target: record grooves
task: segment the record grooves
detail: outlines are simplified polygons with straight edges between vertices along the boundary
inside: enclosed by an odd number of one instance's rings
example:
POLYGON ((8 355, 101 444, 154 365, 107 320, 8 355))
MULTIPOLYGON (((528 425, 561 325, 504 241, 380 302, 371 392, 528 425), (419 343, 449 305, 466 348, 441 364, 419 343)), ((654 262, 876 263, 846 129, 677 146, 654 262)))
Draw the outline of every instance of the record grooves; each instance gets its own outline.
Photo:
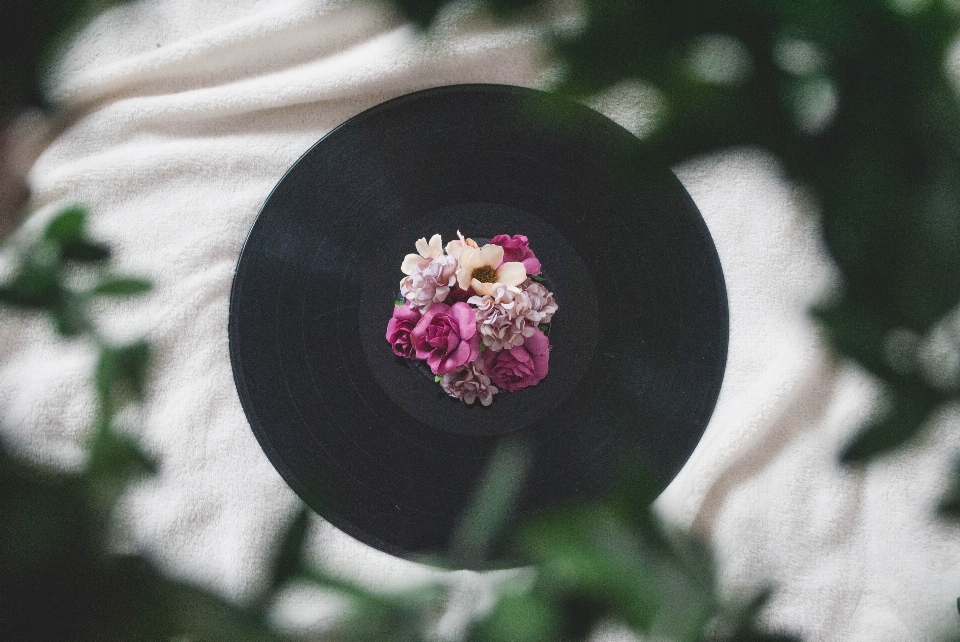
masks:
POLYGON ((683 187, 667 169, 648 170, 625 179, 622 158, 640 154, 640 142, 608 119, 582 106, 568 105, 560 122, 536 115, 538 91, 498 85, 462 85, 425 90, 383 103, 345 122, 304 154, 269 195, 250 233, 237 266, 230 306, 230 352, 239 396, 256 437, 279 473, 311 507, 344 531, 381 550, 404 557, 441 553, 487 462, 500 440, 516 437, 530 442, 534 456, 518 509, 521 514, 603 492, 621 456, 647 463, 662 489, 683 465, 705 429, 719 392, 726 360, 728 325, 726 295, 719 261, 705 224, 683 187), (435 382, 393 355, 383 335, 397 289, 399 263, 418 238, 439 232, 446 243, 458 230, 481 239, 503 232, 533 238, 560 308, 551 326, 550 373, 536 386, 503 396, 487 407, 473 407, 445 397, 435 382))

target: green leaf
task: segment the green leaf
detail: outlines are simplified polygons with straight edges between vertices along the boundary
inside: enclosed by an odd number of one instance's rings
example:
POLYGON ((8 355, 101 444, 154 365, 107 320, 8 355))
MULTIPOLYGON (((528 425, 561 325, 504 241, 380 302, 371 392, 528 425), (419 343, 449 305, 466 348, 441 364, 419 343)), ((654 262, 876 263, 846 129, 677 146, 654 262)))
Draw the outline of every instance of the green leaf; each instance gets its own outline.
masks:
POLYGON ((442 380, 442 377, 438 375, 437 374, 434 378, 434 381, 438 383, 439 382, 442 380))
POLYGON ((479 351, 482 352, 488 349, 488 347, 485 343, 481 342, 479 347, 479 351))
POLYGON ((64 242, 61 248, 61 255, 64 260, 72 261, 80 263, 94 263, 107 260, 111 255, 110 249, 104 245, 80 239, 64 242))
POLYGON ((95 382, 99 399, 107 412, 115 411, 127 399, 141 400, 144 394, 150 354, 149 345, 143 340, 129 345, 120 347, 108 346, 102 349, 96 372, 95 382))
POLYGON ((889 395, 890 408, 878 419, 872 422, 863 430, 846 446, 841 455, 841 461, 846 464, 863 463, 871 459, 895 450, 910 441, 918 434, 928 418, 940 402, 940 396, 921 386, 903 383, 889 395))
POLYGON ((310 510, 304 506, 298 512, 286 528, 277 547, 271 566, 269 583, 256 601, 255 609, 263 613, 271 603, 277 591, 290 581, 304 574, 302 562, 304 547, 308 533, 310 521, 310 510))
POLYGON ((0 289, 0 301, 19 307, 42 309, 52 309, 62 301, 63 291, 60 281, 60 276, 55 266, 47 263, 40 263, 26 262, 11 282, 0 289))
POLYGON ((395 300, 394 303, 395 307, 401 307, 405 305, 405 302, 401 300, 395 300))
POLYGON ((158 471, 158 464, 142 450, 137 442, 131 437, 117 433, 104 424, 102 428, 96 432, 91 448, 91 455, 88 467, 88 473, 93 479, 106 477, 121 478, 132 476, 152 475, 158 471))
POLYGON ((960 459, 954 463, 950 473, 950 482, 948 487, 938 506, 938 512, 941 518, 951 520, 956 522, 960 522, 960 459))
POLYGON ((488 615, 475 624, 469 639, 487 642, 539 642, 562 639, 559 623, 564 620, 563 613, 558 612, 560 605, 555 604, 544 596, 532 593, 508 592, 501 596, 494 608, 488 615))
POLYGON ((541 324, 537 327, 542 331, 546 331, 548 329, 549 325, 547 324, 541 324))
POLYGON ((123 297, 137 295, 150 291, 152 286, 150 282, 142 279, 123 277, 106 277, 92 290, 92 294, 119 297, 123 297))
POLYGON ((453 561, 465 567, 477 567, 484 562, 494 543, 510 520, 513 508, 529 468, 530 454, 528 446, 519 440, 503 440, 488 463, 483 477, 475 490, 473 498, 462 515, 451 539, 450 556, 453 561))
POLYGON ((541 276, 537 275, 529 275, 532 280, 539 282, 544 282, 546 279, 541 276))
POLYGON ((86 219, 86 212, 82 207, 75 206, 66 209, 53 218, 53 220, 47 225, 44 236, 48 240, 62 243, 80 240, 83 236, 86 219))
POLYGON ((449 3, 449 0, 395 0, 396 5, 419 29, 425 29, 430 25, 440 8, 449 3))

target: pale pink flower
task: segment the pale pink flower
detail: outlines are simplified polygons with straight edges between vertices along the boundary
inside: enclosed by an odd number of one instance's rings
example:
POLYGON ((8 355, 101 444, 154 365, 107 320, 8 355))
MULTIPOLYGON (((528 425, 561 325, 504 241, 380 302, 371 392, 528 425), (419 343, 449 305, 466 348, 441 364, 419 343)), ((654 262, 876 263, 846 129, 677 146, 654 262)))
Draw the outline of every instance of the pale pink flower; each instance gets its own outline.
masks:
POLYGON ((440 383, 445 392, 450 396, 461 400, 468 404, 472 404, 478 398, 483 406, 489 406, 492 402, 493 395, 499 393, 498 388, 494 386, 485 371, 483 362, 479 359, 454 372, 448 373, 441 378, 440 383))
POLYGON ((535 326, 542 324, 546 324, 551 322, 553 314, 557 311, 558 307, 551 292, 541 284, 529 279, 519 286, 529 300, 529 310, 525 315, 528 321, 535 326))
POLYGON ((457 261, 453 256, 441 255, 429 261, 425 260, 413 269, 410 275, 403 278, 400 282, 400 288, 401 296, 422 312, 433 303, 443 302, 456 282, 457 261))
POLYGON ((527 319, 531 309, 529 297, 520 289, 497 283, 492 286, 492 294, 472 297, 467 302, 476 307, 476 317, 481 338, 486 346, 494 352, 522 345, 526 337, 533 335, 536 330, 536 324, 527 319))

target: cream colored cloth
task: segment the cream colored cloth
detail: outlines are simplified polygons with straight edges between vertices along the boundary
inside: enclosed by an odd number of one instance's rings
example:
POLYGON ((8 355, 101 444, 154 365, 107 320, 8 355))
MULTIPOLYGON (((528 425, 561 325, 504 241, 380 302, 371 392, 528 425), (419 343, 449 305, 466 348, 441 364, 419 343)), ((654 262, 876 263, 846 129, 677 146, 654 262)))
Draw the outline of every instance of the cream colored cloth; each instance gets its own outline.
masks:
MULTIPOLYGON (((266 196, 288 167, 319 138, 349 117, 388 98, 430 86, 468 82, 498 82, 545 88, 556 76, 542 41, 548 30, 576 28, 576 14, 560 12, 528 26, 510 27, 484 22, 466 8, 443 16, 438 34, 425 39, 382 6, 346 2, 153 0, 112 9, 83 31, 49 84, 57 101, 84 109, 84 116, 49 148, 31 171, 37 211, 27 227, 35 228, 61 205, 73 201, 90 207, 92 233, 115 247, 118 268, 153 280, 156 291, 139 303, 103 307, 102 318, 111 336, 148 336, 158 349, 149 404, 131 423, 142 425, 141 441, 161 462, 161 474, 137 487, 124 502, 124 545, 147 551, 170 572, 242 600, 264 581, 267 547, 299 502, 265 458, 249 429, 234 389, 227 347, 227 310, 233 270, 247 232, 266 196)), ((704 534, 715 545, 724 588, 735 594, 771 583, 779 587, 767 617, 770 625, 804 633, 808 640, 889 641, 932 639, 932 631, 958 622, 954 601, 960 593, 960 533, 934 523, 931 508, 945 480, 944 469, 958 448, 956 415, 945 417, 938 431, 906 456, 880 463, 861 476, 836 468, 835 453, 865 412, 875 391, 861 374, 828 360, 804 311, 829 283, 830 269, 818 242, 814 211, 801 190, 785 182, 774 160, 757 150, 733 150, 675 168, 700 208, 717 244, 729 289, 731 324, 729 360, 718 407, 698 449, 657 505, 668 519, 704 534)), ((4 315, 0 348, 0 411, 4 430, 21 454, 68 467, 81 461, 93 404, 87 381, 93 357, 83 346, 59 343, 39 321, 4 315)), ((336 572, 383 589, 438 576, 456 588, 454 603, 442 626, 452 635, 468 616, 490 604, 491 588, 503 574, 443 573, 389 557, 349 538, 317 517, 314 531, 315 559, 336 572)), ((598 97, 592 104, 636 132, 650 126, 650 113, 635 106, 636 87, 623 86, 598 97)), ((291 627, 336 616, 335 602, 294 590, 279 611, 291 627)))

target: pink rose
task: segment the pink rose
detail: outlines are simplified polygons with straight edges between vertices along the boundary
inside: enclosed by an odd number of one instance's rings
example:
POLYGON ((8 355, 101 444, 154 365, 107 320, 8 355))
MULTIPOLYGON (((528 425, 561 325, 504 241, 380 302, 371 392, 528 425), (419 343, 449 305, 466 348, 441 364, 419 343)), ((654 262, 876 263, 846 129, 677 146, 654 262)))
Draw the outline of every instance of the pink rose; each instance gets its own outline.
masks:
POLYGON ((394 306, 393 316, 388 322, 386 338, 391 345, 394 353, 398 356, 410 359, 416 358, 410 335, 412 331, 421 317, 421 313, 409 305, 394 306))
POLYGON ((504 251, 503 262, 522 262, 528 275, 539 275, 541 271, 541 264, 529 247, 529 242, 528 237, 521 235, 515 235, 511 237, 508 235, 503 234, 494 236, 489 243, 503 247, 504 251))
POLYGON ((486 350, 481 353, 486 372, 496 386, 511 392, 539 383, 546 375, 548 371, 549 349, 549 340, 543 332, 538 329, 533 335, 526 338, 522 345, 498 351, 486 350))
POLYGON ((428 307, 410 334, 417 359, 425 359, 435 375, 445 375, 477 359, 479 354, 479 338, 474 310, 466 303, 459 302, 451 306, 444 303, 435 303, 428 307))

